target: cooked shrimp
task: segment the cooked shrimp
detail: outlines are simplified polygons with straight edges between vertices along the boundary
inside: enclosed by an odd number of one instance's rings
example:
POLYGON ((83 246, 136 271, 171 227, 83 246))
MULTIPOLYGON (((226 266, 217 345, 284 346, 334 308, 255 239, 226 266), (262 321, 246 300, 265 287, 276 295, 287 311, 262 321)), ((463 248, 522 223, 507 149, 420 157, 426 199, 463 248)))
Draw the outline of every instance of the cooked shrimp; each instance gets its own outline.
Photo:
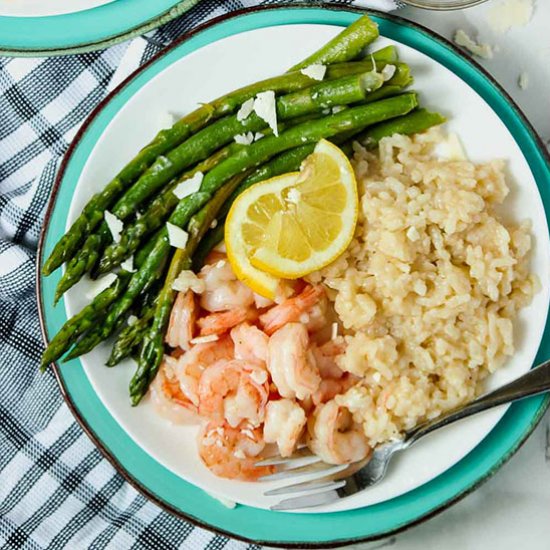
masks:
POLYGON ((317 407, 313 415, 308 419, 308 433, 307 444, 311 451, 324 461, 331 464, 342 464, 356 462, 367 457, 371 450, 366 437, 360 426, 354 423, 350 412, 332 400, 317 407))
POLYGON ((257 309, 262 309, 273 306, 274 304, 273 300, 264 297, 256 293, 253 294, 254 298, 254 302, 257 309))
POLYGON ((153 406, 159 415, 174 423, 181 424, 195 423, 199 421, 198 412, 197 408, 185 395, 181 390, 176 376, 174 370, 174 364, 178 360, 173 358, 166 356, 163 361, 155 378, 150 386, 151 398, 153 406))
POLYGON ((324 294, 324 289, 320 286, 313 286, 309 285, 298 295, 288 299, 267 311, 267 312, 260 316, 260 321, 266 334, 270 335, 288 323, 293 323, 299 321, 302 314, 306 313, 318 303, 320 299, 324 294))
POLYGON ((214 264, 204 266, 199 273, 199 277, 205 281, 205 291, 201 294, 200 301, 201 307, 211 312, 216 312, 230 310, 238 308, 247 308, 254 303, 254 296, 252 290, 238 280, 231 267, 228 261, 223 259, 214 264))
POLYGON ((198 443, 199 454, 203 462, 215 475, 226 478, 247 481, 255 481, 261 476, 274 472, 274 467, 264 466, 255 466, 259 455, 265 447, 265 443, 262 437, 261 429, 248 427, 249 428, 237 429, 223 423, 210 422, 200 431, 198 443))
POLYGON ((281 396, 291 398, 304 399, 315 392, 319 387, 321 380, 313 355, 309 349, 309 340, 307 330, 304 325, 297 323, 289 323, 278 330, 270 338, 268 346, 268 356, 267 367, 281 396))
POLYGON ((206 368, 221 360, 229 360, 233 358, 234 354, 234 347, 230 338, 225 337, 215 342, 196 344, 187 352, 179 357, 173 364, 170 360, 170 363, 177 378, 182 392, 195 406, 199 406, 199 381, 202 374, 206 368))
POLYGON ((173 348, 179 347, 187 351, 190 346, 190 341, 194 335, 197 311, 194 293, 190 290, 185 293, 179 292, 172 309, 168 329, 166 335, 166 343, 173 348))
POLYGON ((269 395, 268 374, 262 363, 254 361, 231 360, 233 361, 221 361, 207 368, 202 375, 199 384, 199 410, 200 414, 218 422, 226 421, 232 427, 236 427, 245 420, 257 427, 265 419, 265 409, 269 395))
POLYGON ((254 320, 257 316, 255 310, 249 309, 243 307, 221 312, 216 312, 201 318, 196 322, 200 328, 200 335, 205 336, 215 334, 222 334, 230 330, 234 327, 248 320, 254 320))
POLYGON ((281 456, 286 457, 291 456, 297 445, 303 433, 306 422, 306 414, 299 404, 289 399, 282 399, 277 401, 272 401, 267 404, 264 428, 264 439, 266 443, 276 443, 280 452, 281 456))
POLYGON ((308 332, 312 333, 329 328, 328 310, 329 312, 328 303, 328 299, 324 293, 320 297, 318 302, 311 307, 307 313, 303 313, 299 320, 306 325, 308 332))
POLYGON ((265 362, 267 361, 267 353, 269 338, 266 334, 256 327, 247 323, 242 323, 232 329, 230 335, 235 347, 235 358, 247 360, 248 359, 259 360, 265 362))

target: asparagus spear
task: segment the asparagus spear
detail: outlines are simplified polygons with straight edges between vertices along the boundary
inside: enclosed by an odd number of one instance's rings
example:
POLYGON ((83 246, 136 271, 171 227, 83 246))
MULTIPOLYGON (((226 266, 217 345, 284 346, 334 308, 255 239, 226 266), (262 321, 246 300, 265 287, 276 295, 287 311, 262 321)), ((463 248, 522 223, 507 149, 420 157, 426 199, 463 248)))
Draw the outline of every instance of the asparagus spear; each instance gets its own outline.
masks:
POLYGON ((427 111, 426 109, 417 109, 405 115, 372 126, 367 129, 356 136, 355 140, 368 148, 372 148, 376 147, 382 138, 398 134, 410 135, 424 131, 434 126, 444 123, 447 119, 440 114, 427 111))
POLYGON ((130 383, 130 393, 133 405, 137 405, 147 390, 150 383, 155 377, 162 360, 164 349, 164 337, 169 320, 176 292, 172 287, 175 280, 183 269, 187 269, 191 267, 192 256, 197 246, 215 218, 218 212, 230 195, 243 180, 246 175, 242 174, 233 177, 228 183, 217 191, 212 200, 191 218, 188 225, 189 241, 184 249, 179 249, 175 252, 156 306, 153 320, 151 326, 144 336, 136 372, 130 383))
POLYGON ((114 344, 109 358, 106 365, 110 367, 114 366, 127 357, 131 356, 133 352, 137 349, 142 342, 145 335, 154 316, 156 301, 143 309, 138 319, 133 324, 129 325, 122 330, 118 336, 114 344))
POLYGON ((76 315, 66 322, 60 330, 50 342, 42 356, 41 365, 41 370, 44 371, 50 363, 52 363, 58 359, 66 352, 82 333, 88 330, 97 323, 107 309, 122 293, 126 287, 130 277, 128 272, 123 271, 109 287, 96 296, 90 304, 85 307, 76 315))
MULTIPOLYGON (((236 114, 220 120, 199 132, 164 156, 159 157, 153 164, 123 196, 114 207, 113 214, 122 221, 132 215, 140 204, 189 166, 209 156, 220 147, 232 141, 235 135, 249 131, 253 132, 265 128, 266 122, 255 113, 251 113, 245 120, 240 121, 236 114)), ((379 73, 372 72, 344 77, 335 80, 319 83, 299 92, 288 94, 277 99, 276 104, 278 117, 282 120, 318 111, 330 106, 354 103, 365 99, 366 95, 381 86, 383 81, 379 73)), ((81 251, 72 258, 57 286, 54 300, 56 303, 64 293, 81 279, 84 274, 95 266, 101 251, 112 237, 106 223, 102 222, 98 232, 89 236, 86 240, 81 251)), ((174 207, 173 203, 167 210, 174 207)))
MULTIPOLYGON (((235 112, 244 102, 262 92, 271 90, 278 94, 291 93, 311 86, 314 80, 298 71, 270 78, 241 88, 208 103, 182 118, 172 127, 159 132, 152 142, 145 146, 107 185, 102 191, 94 195, 86 205, 80 215, 67 232, 56 245, 43 266, 42 271, 44 275, 48 275, 73 256, 87 236, 92 232, 103 219, 103 212, 111 207, 115 202, 160 156, 164 155, 215 120, 235 112)), ((364 71, 364 64, 355 66, 346 62, 346 66, 335 70, 330 66, 325 77, 330 79, 353 74, 357 74, 364 71)))
POLYGON ((371 43, 379 36, 378 25, 374 22, 366 15, 358 19, 339 34, 332 40, 319 50, 307 58, 290 69, 292 71, 299 70, 313 64, 331 64, 351 60, 357 57, 366 46, 371 43))

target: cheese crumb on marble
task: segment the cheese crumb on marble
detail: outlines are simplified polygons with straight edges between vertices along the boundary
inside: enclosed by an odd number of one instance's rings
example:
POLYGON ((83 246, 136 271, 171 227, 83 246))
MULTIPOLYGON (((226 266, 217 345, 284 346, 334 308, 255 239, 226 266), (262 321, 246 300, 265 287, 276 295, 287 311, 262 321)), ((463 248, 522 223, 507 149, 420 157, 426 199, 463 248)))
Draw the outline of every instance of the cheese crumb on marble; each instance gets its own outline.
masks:
POLYGON ((525 90, 528 88, 529 84, 529 74, 525 72, 523 72, 519 75, 518 80, 518 85, 520 89, 525 90))
POLYGON ((457 45, 461 46, 467 50, 472 54, 484 59, 493 59, 493 48, 491 45, 484 43, 479 43, 472 39, 464 30, 460 29, 455 32, 454 41, 457 45))
POLYGON ((534 4, 533 0, 501 0, 488 9, 487 14, 488 21, 491 28, 495 33, 503 34, 515 27, 519 27, 527 25, 532 18, 534 10, 534 4))

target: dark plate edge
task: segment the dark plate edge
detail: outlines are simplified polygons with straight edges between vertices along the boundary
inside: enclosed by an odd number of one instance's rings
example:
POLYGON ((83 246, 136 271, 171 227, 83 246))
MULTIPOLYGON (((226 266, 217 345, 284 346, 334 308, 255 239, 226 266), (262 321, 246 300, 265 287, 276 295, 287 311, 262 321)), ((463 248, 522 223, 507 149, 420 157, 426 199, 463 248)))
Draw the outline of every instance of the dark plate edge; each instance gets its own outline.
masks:
MULTIPOLYGON (((44 342, 48 344, 41 284, 41 268, 44 241, 58 190, 68 163, 78 143, 99 111, 140 73, 167 53, 195 35, 219 23, 251 13, 284 9, 322 8, 334 11, 342 11, 371 14, 383 19, 394 20, 403 25, 412 27, 430 36, 452 50, 481 73, 499 92, 507 101, 537 144, 550 168, 550 155, 542 140, 518 105, 494 78, 480 65, 474 60, 468 57, 450 41, 424 26, 395 15, 369 9, 363 9, 331 3, 321 5, 310 3, 270 5, 238 10, 216 17, 184 34, 136 70, 102 100, 90 114, 77 133, 64 156, 56 177, 41 230, 37 253, 36 274, 36 290, 38 298, 38 309, 41 331, 44 342)), ((131 475, 110 452, 81 416, 66 389, 57 363, 53 363, 54 373, 64 399, 71 412, 80 426, 104 456, 131 486, 162 509, 185 521, 220 535, 246 542, 280 548, 301 548, 305 549, 332 548, 380 540, 400 533, 431 519, 466 497, 495 475, 498 470, 511 459, 523 445, 539 423, 550 405, 550 395, 546 397, 528 428, 517 443, 487 474, 464 490, 415 520, 388 531, 371 536, 316 543, 266 541, 250 539, 224 530, 204 522, 177 509, 157 496, 135 479, 131 475)))
POLYGON ((201 0, 181 0, 179 3, 160 14, 153 17, 131 28, 97 41, 77 44, 72 46, 47 48, 25 49, 14 49, 0 44, 0 55, 8 57, 33 57, 56 56, 72 54, 88 53, 113 46, 142 35, 155 29, 175 19, 188 11, 198 4, 201 0))

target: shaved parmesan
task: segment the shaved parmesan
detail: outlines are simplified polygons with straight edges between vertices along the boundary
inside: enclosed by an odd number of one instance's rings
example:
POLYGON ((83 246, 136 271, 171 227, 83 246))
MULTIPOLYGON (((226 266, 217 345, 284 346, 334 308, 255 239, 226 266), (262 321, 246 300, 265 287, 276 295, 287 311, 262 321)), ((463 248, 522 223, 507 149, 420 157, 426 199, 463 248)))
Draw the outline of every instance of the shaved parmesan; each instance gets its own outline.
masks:
POLYGON ((396 69, 395 65, 387 65, 382 69, 381 74, 384 82, 386 82, 391 79, 394 75, 396 71, 396 69))
POLYGON ((277 119, 275 96, 274 91, 267 91, 257 94, 254 104, 254 110, 259 117, 267 123, 272 130, 275 136, 278 136, 277 119))
POLYGON ((341 105, 337 105, 333 107, 332 108, 332 113, 335 114, 336 114, 346 109, 346 107, 341 105))
POLYGON ((167 221, 166 226, 170 245, 176 248, 183 249, 186 247, 189 236, 187 232, 175 225, 167 221))
POLYGON ((237 113, 237 120, 240 122, 246 119, 253 112, 254 108, 254 98, 250 98, 243 103, 241 107, 237 113))
POLYGON ((134 256, 130 256, 130 257, 123 261, 120 265, 121 268, 131 273, 137 271, 134 267, 134 256))
POLYGON ((254 140, 254 135, 251 131, 247 133, 239 134, 234 136, 234 140, 237 144, 244 145, 250 145, 254 140))
POLYGON ((195 294, 202 294, 205 290, 205 284, 204 280, 200 279, 193 271, 189 270, 182 270, 176 279, 173 281, 172 288, 173 289, 180 292, 186 292, 191 289, 195 294))
POLYGON ((113 238, 113 241, 117 243, 120 242, 120 235, 123 229, 123 222, 117 218, 114 214, 107 210, 105 210, 104 214, 104 218, 106 223, 113 238))
POLYGON ((514 27, 524 26, 528 24, 532 17, 534 10, 533 0, 505 0, 496 3, 489 9, 487 14, 489 24, 493 31, 497 33, 502 34, 514 27))
POLYGON ((322 81, 326 73, 327 69, 325 65, 319 64, 313 64, 301 69, 301 73, 315 80, 322 81))
POLYGON ((199 344, 209 343, 217 341, 219 338, 219 336, 215 334, 211 334, 213 335, 210 335, 199 337, 194 338, 189 342, 194 345, 199 344))
POLYGON ((493 56, 493 48, 489 44, 479 43, 473 40, 464 30, 460 29, 455 32, 454 40, 456 44, 463 47, 471 53, 485 59, 491 59, 493 56))
POLYGON ((264 136, 265 135, 261 132, 256 132, 254 136, 254 141, 257 141, 263 138, 264 136))
POLYGON ((180 200, 196 192, 200 189, 204 175, 202 172, 198 171, 192 177, 185 180, 180 183, 174 188, 173 193, 176 197, 180 200))
POLYGON ((111 286, 113 282, 118 278, 114 273, 110 273, 106 275, 95 280, 90 280, 90 287, 86 294, 86 299, 91 300, 102 292, 111 286))

